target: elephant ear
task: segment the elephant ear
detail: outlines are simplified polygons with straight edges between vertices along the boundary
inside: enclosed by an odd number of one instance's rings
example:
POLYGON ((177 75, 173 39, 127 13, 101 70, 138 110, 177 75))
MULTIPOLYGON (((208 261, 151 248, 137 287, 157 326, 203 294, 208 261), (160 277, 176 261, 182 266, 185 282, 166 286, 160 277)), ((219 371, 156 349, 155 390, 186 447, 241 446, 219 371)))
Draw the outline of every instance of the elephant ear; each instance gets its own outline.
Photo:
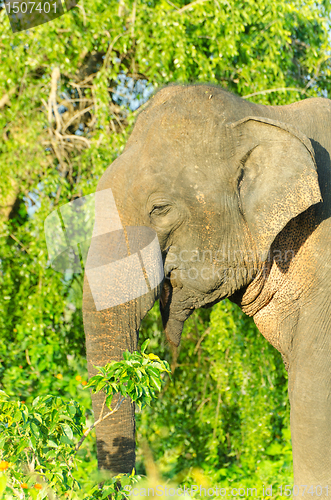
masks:
POLYGON ((252 117, 247 117, 229 125, 233 148, 239 169, 237 183, 240 209, 246 221, 263 260, 266 258, 271 245, 277 235, 286 225, 293 218, 322 200, 318 180, 317 170, 314 153, 310 140, 303 134, 292 126, 266 118, 252 117))

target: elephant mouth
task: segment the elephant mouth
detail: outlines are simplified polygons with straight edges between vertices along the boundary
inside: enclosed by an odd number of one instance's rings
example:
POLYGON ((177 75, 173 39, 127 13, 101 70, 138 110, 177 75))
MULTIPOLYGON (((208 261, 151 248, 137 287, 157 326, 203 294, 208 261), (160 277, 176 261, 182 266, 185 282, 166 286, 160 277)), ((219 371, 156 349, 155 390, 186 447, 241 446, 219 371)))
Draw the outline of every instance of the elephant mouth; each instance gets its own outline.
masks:
POLYGON ((160 309, 163 326, 165 331, 166 337, 170 344, 178 347, 180 343, 184 323, 189 316, 197 309, 201 307, 206 309, 211 307, 225 298, 229 295, 220 289, 214 289, 205 294, 189 288, 181 283, 178 282, 174 279, 167 277, 164 281, 160 297, 160 309))

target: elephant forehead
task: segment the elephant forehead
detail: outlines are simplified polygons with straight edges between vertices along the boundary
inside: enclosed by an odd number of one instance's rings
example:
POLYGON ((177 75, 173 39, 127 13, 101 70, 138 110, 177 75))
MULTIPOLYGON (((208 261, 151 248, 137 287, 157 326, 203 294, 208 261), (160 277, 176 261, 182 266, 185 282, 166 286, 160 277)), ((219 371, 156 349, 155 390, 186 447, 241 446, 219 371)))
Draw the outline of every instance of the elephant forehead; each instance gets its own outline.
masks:
POLYGON ((261 107, 248 101, 245 101, 238 96, 229 93, 219 87, 215 87, 208 85, 191 85, 186 86, 175 86, 162 89, 151 99, 147 107, 139 115, 135 126, 142 131, 149 127, 153 121, 161 117, 164 124, 175 127, 174 121, 180 117, 188 118, 191 123, 197 126, 201 123, 211 120, 219 123, 223 123, 235 121, 249 114, 259 113, 261 107))
POLYGON ((183 116, 177 116, 166 114, 153 123, 146 134, 137 144, 139 148, 136 152, 136 157, 135 159, 138 164, 138 168, 145 169, 156 172, 161 169, 169 175, 173 173, 178 175, 178 168, 182 169, 190 165, 197 164, 200 166, 216 161, 220 160, 219 156, 223 149, 223 137, 220 125, 211 119, 207 119, 196 122, 189 117, 183 116))
POLYGON ((189 130, 196 133, 200 130, 207 133, 206 126, 224 123, 225 119, 226 100, 224 91, 220 89, 206 86, 191 86, 183 87, 177 86, 163 89, 154 96, 145 110, 139 115, 131 136, 128 143, 139 141, 150 136, 159 135, 166 132, 170 133, 173 140, 176 135, 189 130))
MULTIPOLYGON (((228 140, 225 125, 228 121, 242 116, 232 116, 232 111, 239 108, 231 101, 240 99, 227 93, 221 89, 207 86, 191 86, 185 87, 176 86, 163 89, 154 96, 147 107, 139 116, 124 151, 135 148, 135 164, 144 169, 147 162, 161 164, 166 160, 168 164, 171 159, 180 156, 184 162, 189 157, 195 156, 195 163, 212 153, 219 153, 227 149, 228 140)), ((243 113, 248 104, 242 102, 240 108, 243 113)))
POLYGON ((162 135, 164 139, 168 138, 172 140, 180 136, 188 137, 194 135, 195 137, 201 133, 205 133, 215 126, 221 123, 222 121, 219 116, 215 116, 215 114, 208 112, 203 107, 190 109, 188 106, 180 106, 170 101, 165 104, 154 118, 149 127, 147 137, 155 134, 162 135))

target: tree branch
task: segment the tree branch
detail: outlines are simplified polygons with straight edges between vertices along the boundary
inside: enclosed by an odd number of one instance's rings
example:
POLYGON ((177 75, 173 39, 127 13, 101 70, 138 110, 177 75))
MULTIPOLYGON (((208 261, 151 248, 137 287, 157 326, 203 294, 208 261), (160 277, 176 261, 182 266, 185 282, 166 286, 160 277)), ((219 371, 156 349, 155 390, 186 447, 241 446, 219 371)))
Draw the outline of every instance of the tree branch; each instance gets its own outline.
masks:
POLYGON ((91 104, 91 105, 80 111, 79 111, 72 116, 65 125, 62 131, 63 134, 67 129, 75 120, 75 119, 89 111, 89 110, 93 108, 94 104, 91 104))
POLYGON ((256 92, 244 96, 240 96, 244 99, 258 95, 266 94, 274 92, 293 91, 295 91, 301 93, 306 93, 305 90, 306 89, 290 88, 278 88, 274 89, 269 89, 256 92))
POLYGON ((54 112, 56 123, 56 131, 60 131, 62 125, 61 121, 61 117, 58 111, 57 106, 56 98, 57 90, 57 82, 60 78, 60 71, 58 67, 55 67, 52 72, 51 81, 51 90, 49 98, 48 107, 48 119, 50 126, 53 121, 52 111, 54 112))
POLYGON ((181 14, 187 10, 198 4, 203 3, 209 0, 194 0, 194 1, 188 4, 176 11, 178 13, 176 14, 181 14))
POLYGON ((76 453, 86 438, 93 429, 100 423, 118 411, 121 405, 125 399, 126 398, 122 397, 113 410, 109 412, 103 417, 102 418, 102 413, 103 413, 106 400, 106 396, 105 398, 100 415, 99 419, 96 421, 86 430, 81 438, 75 447, 75 451, 76 453))
POLYGON ((108 66, 111 53, 117 40, 122 36, 126 34, 127 33, 121 33, 114 37, 114 38, 108 47, 106 55, 104 59, 104 64, 102 65, 106 68, 108 66))
POLYGON ((199 340, 196 345, 194 351, 194 356, 198 351, 200 346, 205 337, 210 333, 211 327, 210 327, 206 329, 203 334, 199 339, 199 340))
POLYGON ((29 255, 29 250, 17 239, 15 235, 11 234, 9 236, 21 246, 23 250, 27 252, 29 255))

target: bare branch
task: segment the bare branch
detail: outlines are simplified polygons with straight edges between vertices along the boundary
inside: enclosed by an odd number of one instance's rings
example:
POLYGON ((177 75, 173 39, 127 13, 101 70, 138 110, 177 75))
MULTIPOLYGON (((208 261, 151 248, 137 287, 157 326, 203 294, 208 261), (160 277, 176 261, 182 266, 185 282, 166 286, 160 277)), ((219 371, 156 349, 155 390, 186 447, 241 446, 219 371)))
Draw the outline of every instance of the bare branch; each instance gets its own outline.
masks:
POLYGON ((125 399, 123 396, 117 403, 114 409, 106 414, 104 417, 101 417, 102 414, 104 409, 106 398, 103 404, 101 413, 99 419, 96 421, 86 430, 81 438, 75 447, 75 449, 76 453, 86 438, 93 429, 100 423, 106 419, 110 416, 117 412, 125 399))
POLYGON ((100 412, 99 419, 98 419, 99 421, 102 417, 106 402, 107 398, 107 396, 106 394, 102 405, 102 407, 100 412))
POLYGON ((53 149, 57 159, 61 167, 61 171, 64 172, 65 168, 65 164, 63 161, 60 153, 57 146, 57 142, 54 140, 52 140, 51 143, 53 149))
POLYGON ((71 82, 73 83, 69 83, 74 86, 79 86, 84 85, 94 78, 97 74, 97 72, 93 73, 92 73, 85 78, 78 83, 79 84, 71 82))
POLYGON ((134 30, 135 26, 136 12, 136 0, 134 0, 133 6, 132 17, 131 35, 131 36, 133 39, 135 35, 134 30))
POLYGON ((256 92, 244 96, 240 96, 244 99, 258 95, 266 94, 274 92, 294 91, 301 93, 305 93, 305 89, 291 88, 278 88, 274 89, 269 89, 256 92))
POLYGON ((216 437, 217 427, 217 423, 219 416, 219 412, 220 404, 222 400, 221 397, 221 393, 219 389, 218 395, 218 399, 216 409, 215 422, 215 426, 213 430, 213 439, 217 438, 216 437))
POLYGON ((194 0, 194 1, 188 4, 181 8, 176 12, 179 14, 181 14, 187 10, 198 4, 204 3, 205 1, 209 1, 207 0, 194 0))
POLYGON ((123 14, 125 10, 125 5, 123 0, 119 0, 118 15, 118 17, 122 17, 123 14))
POLYGON ((32 371, 35 371, 35 368, 32 366, 28 351, 28 349, 26 349, 25 352, 26 356, 26 360, 29 366, 31 367, 32 371))
POLYGON ((204 339, 210 332, 210 328, 211 330, 210 326, 209 328, 207 328, 203 334, 199 339, 199 341, 198 341, 194 350, 194 353, 192 354, 196 354, 201 344, 204 339))
POLYGON ((21 246, 23 250, 27 252, 29 255, 29 250, 17 239, 15 235, 11 234, 9 236, 13 239, 21 246))
POLYGON ((179 7, 178 7, 169 0, 166 0, 168 4, 175 8, 176 10, 180 10, 179 7))
POLYGON ((77 98, 75 99, 64 99, 62 102, 64 106, 65 106, 66 101, 67 102, 86 102, 93 101, 93 99, 91 98, 77 98))
POLYGON ((83 25, 86 26, 86 13, 82 3, 78 4, 75 5, 82 11, 83 15, 83 25))
POLYGON ((204 405, 206 403, 209 401, 210 401, 210 399, 212 398, 208 397, 202 401, 198 407, 196 411, 196 413, 198 413, 204 405))
POLYGON ((86 138, 82 136, 70 135, 62 135, 63 139, 69 139, 79 141, 81 141, 85 143, 87 147, 90 147, 90 141, 86 138))
POLYGON ((57 96, 57 83, 60 78, 60 71, 58 67, 55 67, 52 72, 51 81, 51 90, 49 98, 48 107, 48 121, 51 126, 53 119, 52 111, 54 112, 56 123, 56 130, 59 131, 61 130, 62 122, 61 117, 58 111, 56 98, 57 96))
POLYGON ((104 57, 104 62, 103 66, 106 68, 108 66, 110 57, 113 50, 113 48, 117 40, 122 36, 126 34, 127 33, 120 33, 113 39, 108 48, 107 51, 105 58, 104 57))
POLYGON ((86 113, 91 109, 94 107, 94 103, 86 108, 80 111, 79 111, 72 116, 65 125, 62 131, 64 133, 75 120, 80 116, 86 113))

